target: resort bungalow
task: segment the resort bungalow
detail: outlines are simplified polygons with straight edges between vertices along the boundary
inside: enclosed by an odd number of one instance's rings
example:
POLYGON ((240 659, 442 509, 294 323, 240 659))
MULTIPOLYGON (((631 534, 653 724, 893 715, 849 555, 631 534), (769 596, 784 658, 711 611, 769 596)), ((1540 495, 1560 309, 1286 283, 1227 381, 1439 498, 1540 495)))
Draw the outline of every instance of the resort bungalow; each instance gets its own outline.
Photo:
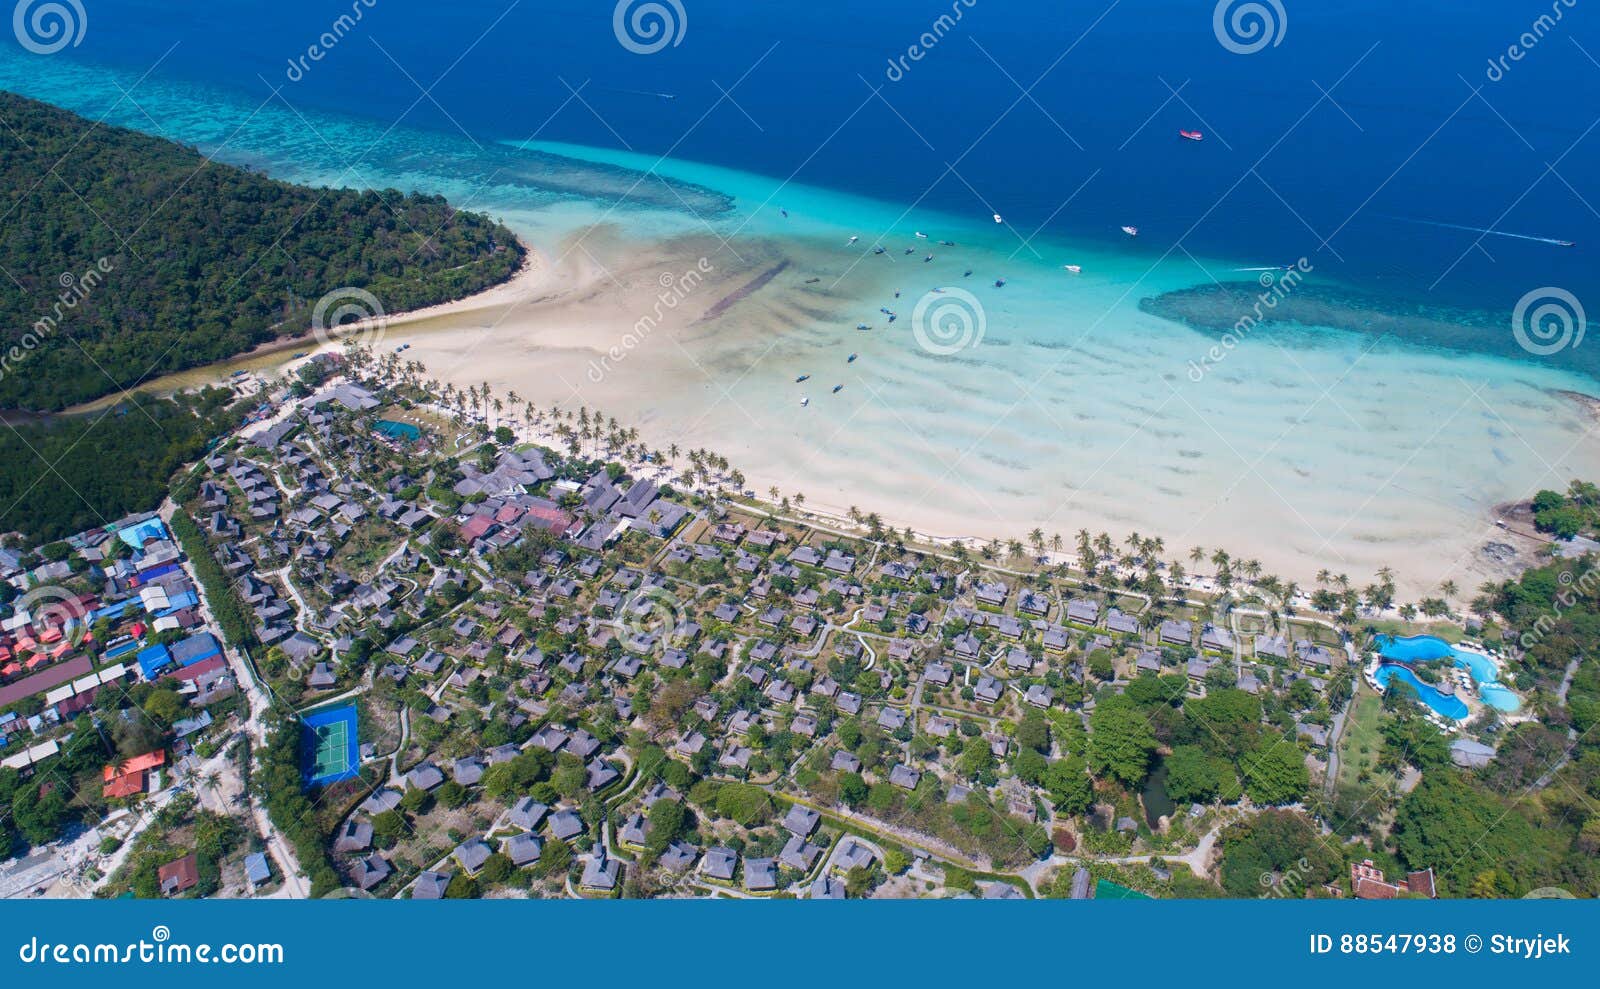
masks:
POLYGON ((1126 614, 1115 608, 1109 608, 1106 613, 1106 627, 1110 632, 1122 634, 1137 634, 1139 630, 1139 624, 1136 618, 1126 614))
POLYGON ((392 873, 392 869, 387 861, 380 855, 373 854, 356 860, 350 867, 351 879, 358 888, 364 891, 369 890, 378 885, 392 873))
POLYGON ((1135 667, 1138 673, 1159 673, 1161 669, 1161 654, 1153 649, 1146 649, 1141 651, 1137 657, 1135 667))
POLYGON ((524 832, 502 840, 501 851, 519 868, 531 865, 538 861, 542 852, 542 844, 538 838, 530 833, 524 832))
POLYGON ((333 847, 335 852, 348 853, 365 851, 371 847, 373 831, 372 824, 366 821, 353 817, 338 829, 333 847))
POLYGON ((1254 644, 1255 652, 1258 657, 1269 657, 1286 660, 1289 656, 1289 645, 1285 636, 1278 636, 1258 635, 1255 639, 1254 644))
POLYGON ((412 886, 412 900, 436 900, 443 899, 453 874, 433 871, 424 871, 417 877, 412 886))
POLYGON ((1092 599, 1082 598, 1076 598, 1069 601, 1067 607, 1067 621, 1074 623, 1089 626, 1095 625, 1098 620, 1100 608, 1099 602, 1092 599))
POLYGON ((1295 641, 1295 650, 1297 657, 1302 663, 1322 669, 1331 669, 1335 660, 1334 654, 1327 649, 1309 640, 1302 639, 1295 641))
POLYGON ((1201 643, 1201 648, 1228 653, 1232 653, 1235 647, 1235 638, 1229 630, 1207 622, 1202 628, 1201 643))
MULTIPOLYGON (((784 865, 802 872, 809 872, 823 852, 825 848, 810 843, 798 835, 794 835, 785 843, 777 859, 784 865)), ((750 872, 748 866, 746 872, 748 880, 750 872)))
POLYGON ((1193 628, 1192 623, 1186 620, 1167 620, 1162 622, 1159 628, 1159 635, 1161 642, 1171 645, 1182 646, 1192 645, 1193 637, 1193 628))
POLYGON ((862 843, 852 838, 846 838, 840 844, 834 862, 836 868, 846 873, 855 868, 870 868, 876 856, 862 843))
POLYGON ((719 846, 707 849, 701 861, 700 872, 708 878, 729 882, 733 880, 738 862, 738 854, 728 847, 719 846))
POLYGON ((681 840, 676 840, 670 844, 660 857, 658 861, 663 868, 673 872, 684 872, 692 866, 695 860, 697 853, 696 849, 681 840))
POLYGON ((602 842, 595 842, 591 855, 587 858, 580 880, 580 887, 588 889, 609 892, 615 889, 620 875, 620 863, 616 860, 609 858, 602 842))
POLYGON ((753 891, 767 891, 776 888, 776 879, 775 860, 769 856, 758 858, 746 858, 745 863, 744 885, 746 890, 753 891))
POLYGON ((1487 767, 1497 753, 1493 747, 1475 740, 1463 738, 1455 741, 1450 747, 1451 757, 1455 764, 1464 768, 1479 769, 1487 767))
POLYGON ((475 874, 480 870, 492 854, 492 850, 484 840, 475 838, 458 845, 452 854, 453 858, 462 869, 470 875, 475 874))
POLYGON ((1003 606, 1009 594, 1009 588, 1003 582, 980 582, 976 584, 974 589, 976 598, 980 603, 996 607, 1003 606))
POLYGON ((907 790, 914 790, 920 781, 922 773, 902 764, 898 764, 890 771, 889 780, 891 784, 907 790))
POLYGON ((793 804, 784 818, 782 825, 793 834, 802 838, 808 838, 819 826, 821 818, 819 812, 800 804, 793 804))
POLYGON ((564 809, 549 817, 547 824, 550 835, 557 840, 567 841, 583 832, 584 826, 581 818, 574 810, 564 809))
POLYGON ((444 783, 445 779, 443 772, 431 763, 424 762, 407 773, 405 779, 407 788, 431 791, 444 783))

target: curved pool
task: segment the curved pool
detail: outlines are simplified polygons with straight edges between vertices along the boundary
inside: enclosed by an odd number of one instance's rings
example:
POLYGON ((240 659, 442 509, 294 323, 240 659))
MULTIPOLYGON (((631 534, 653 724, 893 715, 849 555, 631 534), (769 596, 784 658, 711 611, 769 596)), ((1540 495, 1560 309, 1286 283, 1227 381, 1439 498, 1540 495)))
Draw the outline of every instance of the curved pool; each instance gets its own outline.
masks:
POLYGON ((1431 661, 1456 656, 1456 651, 1447 641, 1435 636, 1427 635, 1419 635, 1401 638, 1390 635, 1378 635, 1375 642, 1381 657, 1404 662, 1431 661))
POLYGON ((1380 687, 1387 689, 1391 680, 1397 678, 1414 689, 1423 703, 1442 716, 1457 721, 1468 719, 1469 713, 1467 705, 1456 696, 1444 694, 1434 687, 1420 680, 1413 671, 1403 665, 1387 663, 1380 664, 1373 675, 1380 687))
POLYGON ((1421 635, 1399 638, 1389 635, 1379 635, 1374 642, 1381 657, 1402 662, 1424 662, 1451 658, 1456 667, 1467 669, 1472 678, 1478 686, 1479 698, 1487 705, 1504 713, 1512 713, 1520 709, 1520 700, 1515 693, 1498 682, 1499 668, 1493 660, 1483 654, 1451 646, 1448 642, 1436 636, 1421 635))

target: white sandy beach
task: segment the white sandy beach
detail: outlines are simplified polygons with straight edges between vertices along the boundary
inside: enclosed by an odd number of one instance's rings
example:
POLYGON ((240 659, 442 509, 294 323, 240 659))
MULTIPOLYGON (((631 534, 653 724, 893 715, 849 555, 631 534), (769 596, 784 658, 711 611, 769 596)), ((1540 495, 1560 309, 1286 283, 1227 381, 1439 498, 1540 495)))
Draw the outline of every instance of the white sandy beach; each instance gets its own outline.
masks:
POLYGON ((1339 339, 1290 351, 1263 338, 1196 385, 1181 372, 1201 338, 1127 307, 1063 346, 1033 329, 1034 313, 990 302, 985 341, 950 357, 919 349, 904 319, 890 327, 862 301, 884 299, 907 315, 916 295, 891 295, 907 269, 861 262, 833 287, 849 261, 829 245, 751 237, 724 248, 711 236, 642 244, 604 226, 541 249, 541 258, 513 282, 472 299, 390 320, 382 346, 402 345, 436 377, 463 388, 485 382, 543 406, 598 409, 636 427, 650 446, 714 449, 745 471, 750 489, 805 493, 808 507, 843 514, 851 505, 938 537, 1021 538, 1035 527, 1070 538, 1079 529, 1163 537, 1169 558, 1186 560, 1189 546, 1221 547, 1304 583, 1325 567, 1363 582, 1388 565, 1406 594, 1430 594, 1447 578, 1466 588, 1531 562, 1538 543, 1495 527, 1492 506, 1600 469, 1592 412, 1531 373, 1513 379, 1475 359, 1339 339), (790 267, 713 319, 707 312, 786 260, 790 267), (1511 564, 1485 554, 1490 542, 1518 550, 1511 564))

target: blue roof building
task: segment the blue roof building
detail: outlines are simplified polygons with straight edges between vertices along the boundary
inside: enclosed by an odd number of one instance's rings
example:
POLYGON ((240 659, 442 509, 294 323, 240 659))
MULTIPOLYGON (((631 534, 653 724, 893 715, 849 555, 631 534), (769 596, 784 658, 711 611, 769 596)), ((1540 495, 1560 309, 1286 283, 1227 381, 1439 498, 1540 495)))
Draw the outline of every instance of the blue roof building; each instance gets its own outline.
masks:
POLYGON ((120 530, 117 535, 122 541, 135 550, 141 550, 147 541, 166 539, 166 530, 164 524, 157 518, 151 518, 144 521, 120 530))
POLYGON ((136 657, 136 661, 140 668, 146 680, 153 680, 160 671, 171 665, 174 661, 171 651, 164 645, 156 644, 140 650, 136 657))
POLYGON ((222 654, 221 646, 210 632, 199 632, 175 644, 171 649, 171 658, 184 668, 222 654))

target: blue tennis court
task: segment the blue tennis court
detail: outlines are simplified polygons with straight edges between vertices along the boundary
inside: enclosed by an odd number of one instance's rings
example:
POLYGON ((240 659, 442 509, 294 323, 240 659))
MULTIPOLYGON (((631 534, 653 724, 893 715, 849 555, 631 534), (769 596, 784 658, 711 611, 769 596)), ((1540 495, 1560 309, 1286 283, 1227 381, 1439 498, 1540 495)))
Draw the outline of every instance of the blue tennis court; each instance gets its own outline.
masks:
POLYGON ((353 704, 340 707, 316 711, 302 719, 304 763, 303 773, 308 786, 317 786, 353 778, 359 774, 359 762, 357 709, 353 704))

